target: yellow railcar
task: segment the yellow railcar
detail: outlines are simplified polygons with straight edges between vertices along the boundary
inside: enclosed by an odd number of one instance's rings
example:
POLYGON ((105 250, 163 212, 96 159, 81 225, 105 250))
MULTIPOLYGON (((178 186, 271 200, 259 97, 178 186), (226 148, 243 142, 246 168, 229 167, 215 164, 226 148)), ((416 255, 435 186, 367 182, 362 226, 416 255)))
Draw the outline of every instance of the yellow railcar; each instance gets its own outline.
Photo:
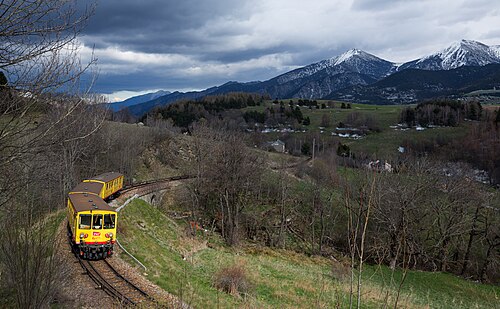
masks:
POLYGON ((95 182, 81 182, 81 183, 77 185, 74 189, 69 192, 69 194, 82 193, 86 193, 96 195, 104 199, 104 193, 105 193, 103 189, 104 188, 104 184, 103 183, 95 182))
POLYGON ((113 245, 116 240, 117 212, 111 207, 99 196, 91 193, 73 193, 69 195, 67 208, 68 226, 73 248, 81 257, 89 259, 98 259, 105 258, 113 253, 113 245))
POLYGON ((103 199, 107 199, 118 192, 123 188, 124 177, 123 174, 115 172, 108 172, 110 173, 105 173, 83 181, 85 183, 93 183, 102 184, 102 188, 100 194, 99 194, 103 199))

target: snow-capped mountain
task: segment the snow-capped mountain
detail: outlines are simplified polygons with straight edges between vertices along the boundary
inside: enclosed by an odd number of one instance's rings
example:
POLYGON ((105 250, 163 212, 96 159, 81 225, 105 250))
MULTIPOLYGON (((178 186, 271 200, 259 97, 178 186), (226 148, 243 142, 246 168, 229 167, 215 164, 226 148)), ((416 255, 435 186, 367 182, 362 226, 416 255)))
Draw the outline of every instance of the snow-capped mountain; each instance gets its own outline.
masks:
POLYGON ((328 75, 334 75, 342 73, 356 73, 370 75, 375 78, 379 78, 388 74, 394 65, 393 63, 382 59, 358 49, 352 49, 340 55, 288 72, 277 77, 276 80, 279 84, 283 84, 293 80, 311 76, 323 70, 327 70, 328 75))
MULTIPOLYGON (((208 95, 238 92, 267 93, 270 97, 279 99, 294 98, 318 99, 325 98, 341 98, 345 99, 349 96, 356 98, 351 92, 369 85, 373 85, 388 78, 395 84, 397 79, 404 79, 406 87, 404 91, 394 87, 383 90, 393 97, 404 97, 407 102, 410 98, 419 99, 412 95, 420 90, 411 88, 432 87, 440 91, 439 87, 431 83, 424 81, 418 84, 406 82, 416 78, 432 78, 439 81, 441 74, 425 74, 433 72, 423 72, 419 70, 436 71, 443 71, 444 81, 449 77, 458 78, 454 75, 447 74, 447 71, 463 67, 482 67, 487 65, 500 63, 500 45, 488 46, 480 42, 468 40, 461 40, 440 51, 413 61, 397 64, 380 58, 358 49, 351 49, 340 55, 305 66, 280 75, 269 80, 245 83, 231 82, 199 92, 182 93, 178 92, 171 93, 130 108, 134 114, 139 115, 146 112, 154 106, 167 104, 180 99, 191 99, 208 95), (420 69, 400 75, 398 75, 407 69, 420 69)), ((471 69, 473 71, 491 70, 492 67, 471 69)), ((463 87, 468 89, 465 84, 473 82, 466 78, 463 87)), ((451 87, 450 93, 457 89, 451 87)), ((490 86, 485 81, 482 85, 490 86)), ((373 102, 383 102, 377 99, 373 102)), ((470 72, 468 70, 458 72, 470 72)))
POLYGON ((440 97, 457 97, 477 90, 492 89, 499 85, 500 77, 500 64, 488 64, 484 66, 462 66, 454 69, 446 70, 432 70, 412 69, 400 71, 372 84, 364 86, 354 86, 342 89, 332 93, 323 99, 333 99, 363 103, 390 104, 400 104, 415 103, 422 100, 440 97))
POLYGON ((272 97, 285 98, 320 98, 327 95, 333 91, 354 85, 364 85, 375 82, 387 75, 393 70, 394 64, 363 51, 356 49, 352 49, 342 54, 286 73, 269 80, 262 83, 263 88, 259 92, 268 92, 272 97))
POLYGON ((479 42, 470 40, 461 40, 438 52, 404 64, 399 67, 398 71, 410 68, 429 70, 449 70, 464 66, 482 66, 494 63, 500 63, 500 46, 489 46, 479 42))

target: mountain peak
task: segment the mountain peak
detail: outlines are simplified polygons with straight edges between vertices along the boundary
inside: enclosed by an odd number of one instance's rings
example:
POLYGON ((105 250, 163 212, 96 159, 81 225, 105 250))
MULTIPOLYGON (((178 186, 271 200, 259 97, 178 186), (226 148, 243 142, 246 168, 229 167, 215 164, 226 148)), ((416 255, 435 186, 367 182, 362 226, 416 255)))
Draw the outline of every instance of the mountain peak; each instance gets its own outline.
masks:
POLYGON ((338 65, 344 62, 345 62, 355 56, 361 56, 367 58, 371 57, 369 56, 375 57, 361 50, 354 48, 353 48, 334 58, 331 60, 334 60, 334 65, 338 65))
POLYGON ((484 44, 478 41, 462 39, 462 40, 455 42, 441 51, 429 55, 418 60, 415 67, 418 68, 436 70, 442 69, 447 70, 457 68, 463 66, 482 66, 491 63, 498 63, 500 60, 495 50, 484 44))
POLYGON ((478 41, 472 40, 463 39, 459 41, 461 45, 466 46, 488 46, 478 41))
POLYGON ((470 52, 485 50, 489 49, 489 46, 477 41, 471 40, 462 39, 462 40, 456 42, 451 45, 443 50, 442 52, 452 52, 456 50, 461 49, 470 52))

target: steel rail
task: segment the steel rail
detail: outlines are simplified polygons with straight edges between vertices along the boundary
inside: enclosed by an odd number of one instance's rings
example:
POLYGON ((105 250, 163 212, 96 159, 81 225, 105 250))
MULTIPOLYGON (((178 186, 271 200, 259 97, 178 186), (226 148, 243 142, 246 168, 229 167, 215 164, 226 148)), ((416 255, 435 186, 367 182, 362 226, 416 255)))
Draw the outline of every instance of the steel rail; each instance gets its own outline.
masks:
POLYGON ((117 298, 125 304, 132 305, 136 305, 136 303, 127 297, 119 291, 106 280, 101 275, 95 268, 90 261, 81 259, 80 257, 76 255, 80 264, 85 271, 88 276, 97 284, 98 288, 102 289, 107 294, 112 297, 117 298))

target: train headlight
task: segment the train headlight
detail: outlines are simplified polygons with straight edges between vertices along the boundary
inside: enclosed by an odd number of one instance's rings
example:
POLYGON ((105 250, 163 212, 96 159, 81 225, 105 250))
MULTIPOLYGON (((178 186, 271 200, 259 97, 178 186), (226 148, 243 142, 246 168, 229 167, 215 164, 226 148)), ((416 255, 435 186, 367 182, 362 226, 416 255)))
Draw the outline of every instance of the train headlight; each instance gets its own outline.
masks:
POLYGON ((80 239, 84 238, 84 233, 80 233, 80 239))
POLYGON ((109 237, 112 238, 113 237, 113 233, 109 233, 109 237))

